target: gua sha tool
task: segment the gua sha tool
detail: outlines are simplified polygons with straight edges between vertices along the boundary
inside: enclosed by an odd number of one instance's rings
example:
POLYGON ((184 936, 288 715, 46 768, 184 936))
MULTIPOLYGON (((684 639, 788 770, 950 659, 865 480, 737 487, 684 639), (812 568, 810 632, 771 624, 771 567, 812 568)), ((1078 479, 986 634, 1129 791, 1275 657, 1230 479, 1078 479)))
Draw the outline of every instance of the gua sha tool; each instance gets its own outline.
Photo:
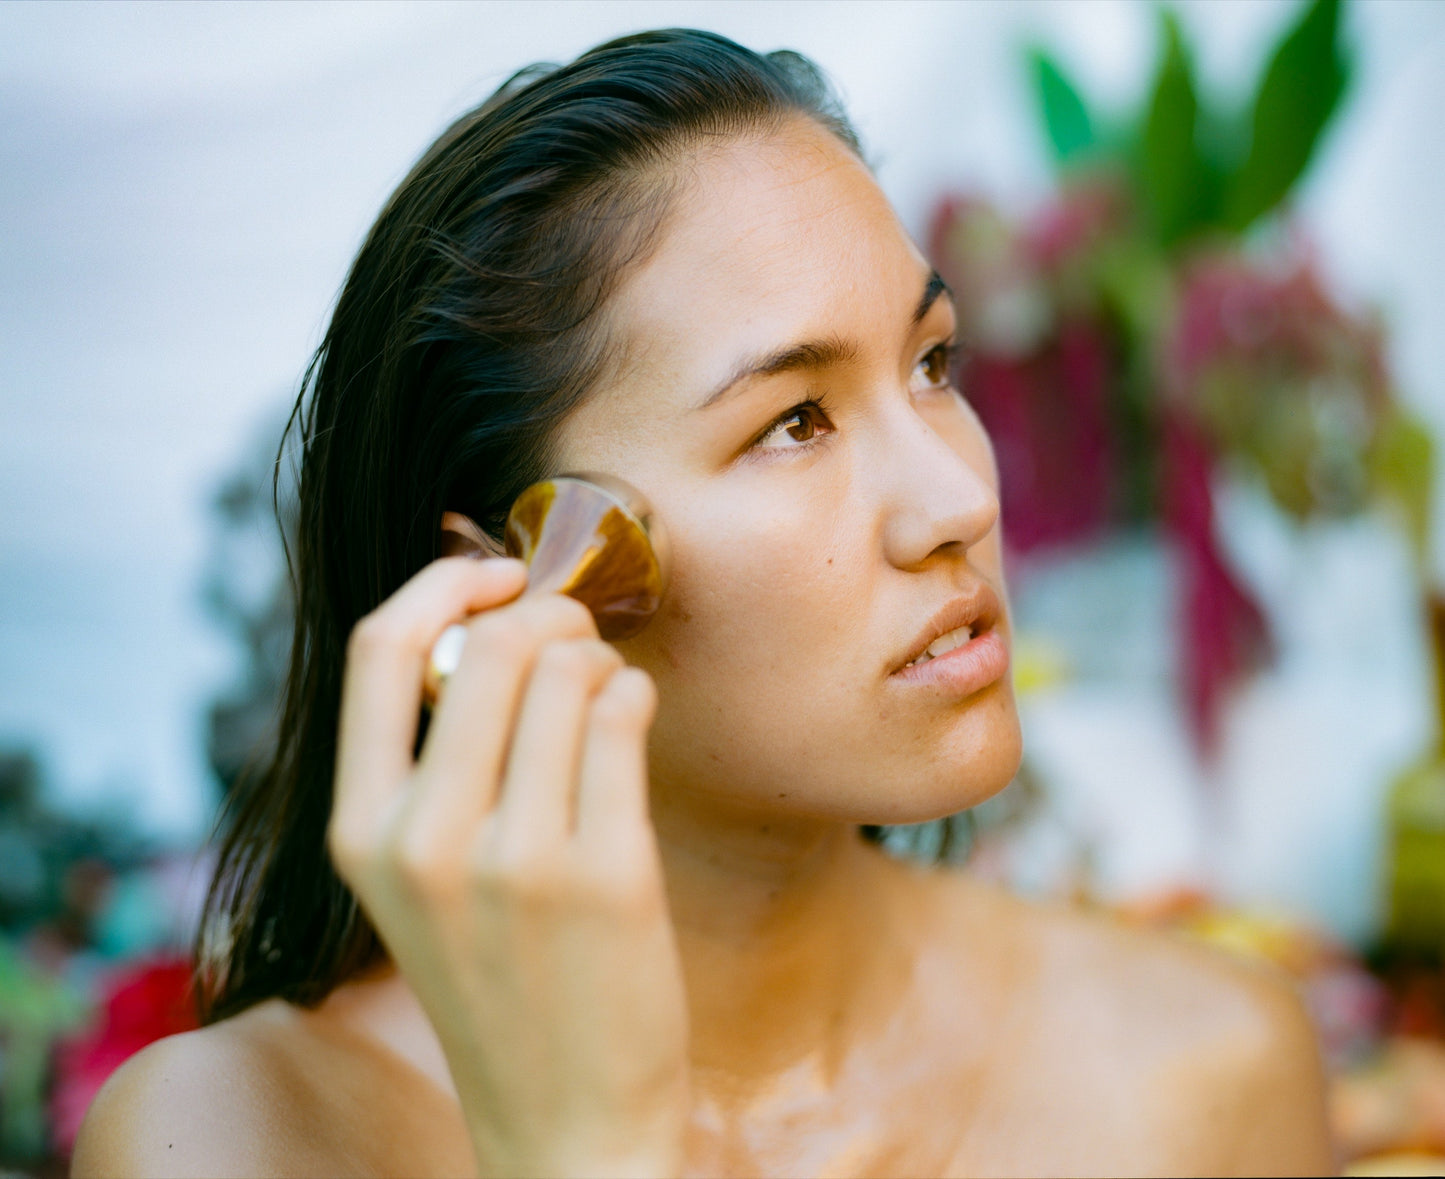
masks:
MULTIPOLYGON (((523 560, 529 568, 525 594, 548 592, 564 593, 589 607, 603 640, 620 640, 637 634, 655 614, 666 586, 670 556, 665 534, 645 496, 624 482, 608 476, 588 473, 562 475, 527 486, 514 502, 505 525, 504 540, 506 555, 523 560)), ((442 633, 431 652, 423 688, 428 704, 434 704, 447 680, 458 665, 467 634, 465 626, 455 623, 442 633)))

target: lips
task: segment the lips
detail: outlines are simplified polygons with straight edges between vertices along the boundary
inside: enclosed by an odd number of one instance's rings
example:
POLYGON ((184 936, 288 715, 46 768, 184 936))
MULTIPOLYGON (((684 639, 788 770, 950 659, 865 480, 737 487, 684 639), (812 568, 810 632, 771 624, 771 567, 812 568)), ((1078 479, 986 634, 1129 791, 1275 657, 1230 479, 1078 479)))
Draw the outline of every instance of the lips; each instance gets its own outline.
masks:
POLYGON ((902 656, 893 666, 891 674, 926 666, 932 660, 928 655, 941 658, 956 648, 970 646, 986 633, 992 631, 1002 612, 999 596, 985 581, 974 582, 965 594, 952 600, 939 609, 920 630, 902 656))
POLYGON ((983 631, 968 641, 924 662, 906 666, 889 677, 891 682, 912 689, 926 690, 932 697, 952 702, 967 700, 1005 678, 1010 664, 1008 644, 996 628, 983 631))

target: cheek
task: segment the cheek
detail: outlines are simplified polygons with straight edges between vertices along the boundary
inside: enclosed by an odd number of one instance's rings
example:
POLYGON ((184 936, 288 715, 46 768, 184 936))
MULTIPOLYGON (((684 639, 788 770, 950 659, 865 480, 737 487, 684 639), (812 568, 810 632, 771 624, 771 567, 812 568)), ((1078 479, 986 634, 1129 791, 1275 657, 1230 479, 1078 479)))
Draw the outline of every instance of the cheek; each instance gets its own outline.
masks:
POLYGON ((883 676, 891 652, 875 610, 889 589, 877 580, 887 576, 857 510, 847 511, 845 494, 805 504, 773 505, 773 511, 711 510, 693 513, 676 533, 673 577, 662 611, 642 634, 619 647, 629 661, 649 670, 659 686, 659 707, 649 746, 654 789, 685 788, 762 806, 780 806, 857 822, 915 822, 964 809, 1008 783, 1017 765, 1017 721, 1007 684, 984 694, 961 712, 904 701, 888 690, 883 676))
POLYGON ((691 777, 726 765, 730 792, 768 763, 776 773, 778 757, 788 750, 795 756, 826 740, 833 729, 854 723, 864 695, 858 690, 868 639, 864 613, 873 598, 855 536, 845 545, 838 499, 821 496, 800 501, 751 504, 741 497, 726 504, 715 494, 707 505, 689 513, 674 531, 673 575, 662 610, 642 634, 618 647, 629 661, 645 667, 657 681, 660 700, 652 747, 663 771, 691 777))

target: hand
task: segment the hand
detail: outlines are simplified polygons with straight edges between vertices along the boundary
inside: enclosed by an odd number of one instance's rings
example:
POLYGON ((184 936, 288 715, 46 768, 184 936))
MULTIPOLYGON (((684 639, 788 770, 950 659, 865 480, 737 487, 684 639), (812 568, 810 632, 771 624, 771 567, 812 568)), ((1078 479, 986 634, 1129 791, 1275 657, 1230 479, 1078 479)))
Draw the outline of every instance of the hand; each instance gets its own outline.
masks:
POLYGON ((678 958, 647 801, 646 737, 656 706, 653 682, 600 640, 587 608, 554 593, 518 598, 526 570, 517 560, 445 558, 424 569, 354 629, 347 654, 329 847, 338 872, 355 894, 433 1024, 448 1060, 483 1174, 677 1174, 688 1103, 687 1014, 678 958), (424 671, 432 644, 447 625, 470 614, 465 651, 434 712, 420 758, 413 759, 424 671))

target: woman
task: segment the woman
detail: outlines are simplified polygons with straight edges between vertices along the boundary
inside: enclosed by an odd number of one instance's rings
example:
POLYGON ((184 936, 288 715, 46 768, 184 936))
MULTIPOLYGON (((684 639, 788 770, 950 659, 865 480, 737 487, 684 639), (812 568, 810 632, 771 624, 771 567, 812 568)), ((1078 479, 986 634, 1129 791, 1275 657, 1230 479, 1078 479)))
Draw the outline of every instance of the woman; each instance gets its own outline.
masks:
POLYGON ((793 54, 759 56, 706 32, 668 31, 623 38, 553 71, 526 71, 445 133, 397 190, 359 254, 297 408, 303 447, 296 546, 297 631, 278 756, 233 820, 203 938, 209 1026, 155 1045, 122 1068, 95 1103, 76 1150, 76 1174, 886 1175, 1303 1172, 1327 1167, 1317 1060, 1306 1021, 1281 984, 1205 952, 1009 899, 963 878, 897 863, 860 838, 859 825, 919 822, 968 808, 1004 787, 1020 761, 992 451, 949 372, 955 325, 949 295, 899 225, 814 68, 793 54), (673 539, 673 573, 661 614, 634 639, 605 645, 584 608, 555 594, 520 598, 526 571, 496 554, 501 519, 523 485, 562 469, 621 477, 649 497, 673 539), (425 730, 418 725, 426 654, 444 627, 469 617, 464 658, 425 730))

